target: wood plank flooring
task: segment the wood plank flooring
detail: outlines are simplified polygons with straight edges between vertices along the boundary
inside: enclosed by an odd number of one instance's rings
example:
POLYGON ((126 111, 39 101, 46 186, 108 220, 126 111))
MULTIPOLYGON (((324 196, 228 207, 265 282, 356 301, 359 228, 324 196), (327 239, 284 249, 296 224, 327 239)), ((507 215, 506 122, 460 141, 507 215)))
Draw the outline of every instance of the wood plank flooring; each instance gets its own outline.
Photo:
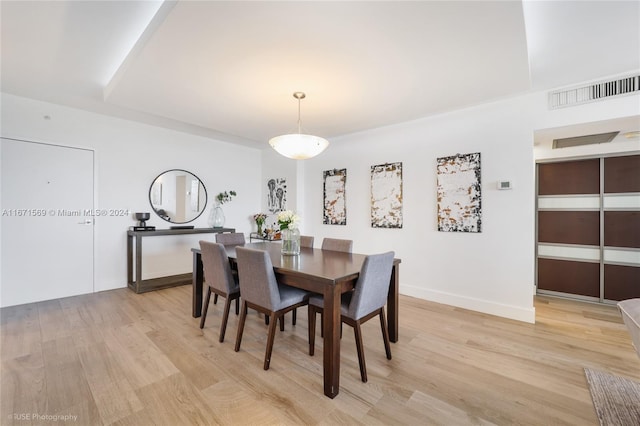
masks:
POLYGON ((545 297, 536 297, 536 324, 527 324, 403 296, 400 300, 400 341, 392 346, 393 360, 386 360, 378 321, 368 321, 363 328, 369 383, 361 383, 352 328, 345 326, 342 342, 341 392, 333 401, 323 395, 321 339, 316 342, 316 356, 308 356, 306 309, 298 309, 298 324, 293 328, 289 314, 285 331, 277 334, 269 372, 262 369, 267 330, 258 314, 250 310, 240 353, 233 352, 238 317, 231 313, 225 343, 217 342, 223 304, 211 305, 205 329, 199 330, 199 320, 191 317, 191 287, 185 286, 141 294, 123 289, 1 309, 0 425, 142 425, 273 424, 388 425, 392 424, 475 425, 597 425, 597 420, 582 367, 594 368, 640 381, 640 363, 616 307, 545 297))

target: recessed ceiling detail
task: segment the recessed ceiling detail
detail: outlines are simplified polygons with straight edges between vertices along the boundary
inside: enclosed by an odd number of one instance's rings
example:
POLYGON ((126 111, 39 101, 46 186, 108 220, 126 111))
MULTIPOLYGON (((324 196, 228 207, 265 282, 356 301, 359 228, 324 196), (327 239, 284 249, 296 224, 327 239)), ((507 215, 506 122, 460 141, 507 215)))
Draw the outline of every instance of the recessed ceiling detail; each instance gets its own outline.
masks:
POLYGON ((618 131, 614 132, 611 132, 599 134, 595 134, 575 137, 564 138, 558 139, 554 139, 552 147, 554 149, 559 149, 564 148, 581 146, 588 145, 599 144, 611 142, 619 133, 618 131))
POLYGON ((272 136, 296 131, 290 120, 296 111, 288 96, 301 87, 314 100, 305 107, 305 126, 329 140, 346 134, 416 120, 535 91, 543 91, 632 74, 637 76, 640 69, 640 2, 626 1, 279 1, 0 1, 0 86, 3 93, 49 102, 261 149, 272 136), (137 42, 108 85, 117 64, 136 38, 137 42))

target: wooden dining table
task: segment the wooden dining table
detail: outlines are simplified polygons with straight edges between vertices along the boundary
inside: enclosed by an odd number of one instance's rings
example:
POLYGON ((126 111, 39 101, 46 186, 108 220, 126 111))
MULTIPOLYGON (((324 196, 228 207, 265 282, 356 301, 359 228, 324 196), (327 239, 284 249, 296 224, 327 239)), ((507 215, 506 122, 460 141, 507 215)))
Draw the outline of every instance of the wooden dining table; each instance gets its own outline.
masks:
MULTIPOLYGON (((324 334, 323 355, 324 394, 332 399, 339 393, 340 365, 340 314, 341 294, 353 289, 356 283, 366 255, 362 254, 323 250, 316 248, 301 248, 300 255, 281 255, 281 244, 277 242, 257 242, 243 245, 247 247, 267 251, 270 256, 278 282, 320 294, 324 296, 324 313, 322 317, 324 334)), ((387 319, 390 342, 398 342, 398 287, 400 259, 394 259, 387 302, 387 319)), ((193 256, 193 298, 192 317, 201 317, 203 296, 203 269, 200 248, 192 248, 193 256)), ((232 263, 236 258, 235 246, 226 246, 227 255, 232 263)))

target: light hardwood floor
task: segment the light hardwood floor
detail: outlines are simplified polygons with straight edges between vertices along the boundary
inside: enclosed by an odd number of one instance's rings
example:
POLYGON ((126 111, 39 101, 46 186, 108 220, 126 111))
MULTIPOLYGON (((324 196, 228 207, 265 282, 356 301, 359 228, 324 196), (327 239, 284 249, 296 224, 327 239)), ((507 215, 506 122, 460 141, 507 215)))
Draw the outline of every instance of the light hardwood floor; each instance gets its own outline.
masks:
POLYGON ((527 324, 406 297, 400 298, 400 341, 392 346, 393 360, 386 360, 378 321, 368 321, 363 328, 369 383, 361 383, 352 329, 345 326, 342 344, 341 392, 333 401, 322 394, 322 340, 317 341, 316 356, 308 357, 306 309, 298 309, 298 324, 293 328, 288 314, 285 332, 278 332, 269 372, 262 369, 266 338, 265 322, 250 310, 240 353, 233 352, 238 317, 231 313, 225 343, 217 342, 222 306, 212 304, 204 331, 190 314, 191 286, 186 286, 137 295, 125 289, 1 309, 1 425, 57 424, 90 425, 293 424, 410 424, 597 425, 597 421, 582 367, 591 367, 640 381, 640 363, 616 308, 545 297, 536 298, 537 324, 527 324))

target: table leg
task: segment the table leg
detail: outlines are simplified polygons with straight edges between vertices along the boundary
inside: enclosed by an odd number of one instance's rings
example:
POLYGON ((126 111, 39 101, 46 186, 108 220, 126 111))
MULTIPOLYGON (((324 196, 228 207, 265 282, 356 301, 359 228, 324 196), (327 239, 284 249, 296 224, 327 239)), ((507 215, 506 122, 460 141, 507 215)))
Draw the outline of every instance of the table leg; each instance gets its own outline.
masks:
POLYGON ((131 235, 127 235, 127 283, 132 285, 134 281, 133 272, 133 238, 135 238, 131 235))
POLYGON ((389 338, 391 342, 397 343, 399 337, 398 320, 399 292, 399 264, 394 264, 391 277, 387 303, 387 317, 389 338))
POLYGON ((135 271, 135 292, 139 294, 142 280, 142 238, 139 234, 135 238, 135 271))
POLYGON ((201 253, 194 252, 193 255, 192 289, 192 316, 196 318, 200 317, 202 313, 203 293, 203 267, 201 253))
POLYGON ((323 315, 324 347, 323 359, 324 379, 324 394, 333 399, 339 392, 340 366, 340 328, 341 286, 338 282, 335 286, 331 285, 326 285, 324 293, 324 310, 323 315))

